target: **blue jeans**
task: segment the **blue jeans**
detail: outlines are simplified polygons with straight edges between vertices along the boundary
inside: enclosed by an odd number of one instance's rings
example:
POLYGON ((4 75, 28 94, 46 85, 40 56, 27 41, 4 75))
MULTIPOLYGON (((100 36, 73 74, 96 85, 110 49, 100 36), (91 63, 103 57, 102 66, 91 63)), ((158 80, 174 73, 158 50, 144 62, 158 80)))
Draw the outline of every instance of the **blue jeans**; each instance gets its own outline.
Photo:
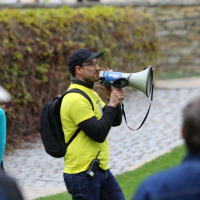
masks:
POLYGON ((65 183, 68 191, 72 196, 73 200, 125 200, 124 194, 123 193, 119 185, 109 169, 108 170, 104 170, 98 169, 95 176, 93 177, 90 176, 83 172, 76 174, 67 174, 65 173, 63 174, 65 183))

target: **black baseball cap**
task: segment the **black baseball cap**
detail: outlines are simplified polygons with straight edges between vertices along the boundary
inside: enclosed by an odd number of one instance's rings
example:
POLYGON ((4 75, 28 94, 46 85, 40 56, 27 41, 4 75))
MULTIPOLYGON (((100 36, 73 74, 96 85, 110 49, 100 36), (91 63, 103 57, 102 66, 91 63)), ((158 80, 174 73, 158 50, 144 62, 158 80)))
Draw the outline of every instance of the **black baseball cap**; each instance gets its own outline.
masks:
POLYGON ((89 49, 81 48, 83 49, 79 49, 73 52, 69 57, 67 62, 69 69, 70 73, 73 73, 75 71, 75 67, 78 66, 79 66, 85 61, 92 60, 94 58, 98 58, 103 56, 104 54, 104 52, 102 52, 94 53, 88 50, 89 49))

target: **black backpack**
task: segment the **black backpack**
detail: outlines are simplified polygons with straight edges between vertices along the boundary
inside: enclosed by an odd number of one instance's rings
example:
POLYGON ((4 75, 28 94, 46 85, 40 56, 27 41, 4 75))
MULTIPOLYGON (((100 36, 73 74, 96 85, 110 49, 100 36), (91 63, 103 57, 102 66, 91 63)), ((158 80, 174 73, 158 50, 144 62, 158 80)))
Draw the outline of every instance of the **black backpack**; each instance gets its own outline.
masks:
POLYGON ((82 91, 78 89, 72 89, 62 94, 64 95, 59 95, 54 98, 51 102, 47 102, 43 107, 40 114, 40 132, 43 144, 46 152, 53 157, 58 158, 64 157, 66 153, 67 149, 67 148, 80 131, 79 127, 71 138, 68 143, 65 143, 64 134, 62 127, 60 116, 60 109, 62 100, 65 95, 72 92, 78 93, 82 95, 89 101, 91 105, 93 110, 94 110, 94 108, 91 100, 87 94, 86 94, 82 91))

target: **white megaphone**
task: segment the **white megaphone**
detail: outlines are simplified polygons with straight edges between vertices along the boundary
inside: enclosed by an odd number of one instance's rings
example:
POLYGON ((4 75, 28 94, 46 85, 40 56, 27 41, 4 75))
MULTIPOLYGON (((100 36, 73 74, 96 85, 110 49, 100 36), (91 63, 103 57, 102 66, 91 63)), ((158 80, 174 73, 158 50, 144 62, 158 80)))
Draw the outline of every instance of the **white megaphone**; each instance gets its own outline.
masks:
POLYGON ((150 96, 152 88, 153 80, 153 71, 150 65, 149 67, 140 72, 134 73, 127 73, 108 71, 100 71, 99 78, 100 76, 100 83, 105 86, 107 86, 112 85, 110 86, 121 88, 127 86, 132 87, 141 91, 148 97, 150 96))

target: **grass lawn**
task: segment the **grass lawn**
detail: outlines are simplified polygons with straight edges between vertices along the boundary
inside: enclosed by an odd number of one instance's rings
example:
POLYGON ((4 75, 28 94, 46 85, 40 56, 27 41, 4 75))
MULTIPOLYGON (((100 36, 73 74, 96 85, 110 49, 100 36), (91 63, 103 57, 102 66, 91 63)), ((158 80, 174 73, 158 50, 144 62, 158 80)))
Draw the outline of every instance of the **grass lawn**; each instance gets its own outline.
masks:
MULTIPOLYGON (((141 182, 143 180, 150 175, 162 170, 169 168, 178 164, 181 162, 184 156, 185 152, 185 147, 181 146, 174 149, 174 150, 169 153, 167 153, 149 162, 138 168, 133 171, 127 172, 120 175, 115 176, 118 182, 121 187, 126 198, 126 200, 130 200, 133 194, 136 190, 138 186, 141 182)), ((34 200, 72 200, 71 196, 66 192, 65 192, 63 193, 62 193, 50 196, 38 198, 34 200)))

